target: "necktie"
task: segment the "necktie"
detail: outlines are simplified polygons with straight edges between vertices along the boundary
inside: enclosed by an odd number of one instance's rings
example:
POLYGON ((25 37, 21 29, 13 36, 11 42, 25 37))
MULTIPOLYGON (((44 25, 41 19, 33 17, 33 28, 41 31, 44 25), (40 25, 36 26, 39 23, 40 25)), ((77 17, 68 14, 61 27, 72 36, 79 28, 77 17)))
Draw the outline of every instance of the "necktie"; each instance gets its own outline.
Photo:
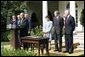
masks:
POLYGON ((22 20, 20 20, 20 24, 22 24, 22 20))
POLYGON ((66 25, 67 18, 66 16, 65 19, 65 23, 66 25))
POLYGON ((64 28, 65 30, 65 26, 67 19, 67 17, 64 17, 64 28))

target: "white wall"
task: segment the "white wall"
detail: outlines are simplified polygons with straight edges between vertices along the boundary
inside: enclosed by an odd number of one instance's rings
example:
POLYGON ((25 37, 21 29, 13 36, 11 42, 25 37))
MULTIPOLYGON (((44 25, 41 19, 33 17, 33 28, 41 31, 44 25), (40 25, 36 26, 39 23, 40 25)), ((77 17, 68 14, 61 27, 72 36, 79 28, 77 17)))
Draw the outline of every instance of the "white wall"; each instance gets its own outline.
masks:
POLYGON ((59 1, 59 8, 60 14, 62 17, 65 9, 65 1, 59 1))
POLYGON ((69 1, 59 1, 59 7, 60 15, 63 16, 66 6, 67 5, 69 1))

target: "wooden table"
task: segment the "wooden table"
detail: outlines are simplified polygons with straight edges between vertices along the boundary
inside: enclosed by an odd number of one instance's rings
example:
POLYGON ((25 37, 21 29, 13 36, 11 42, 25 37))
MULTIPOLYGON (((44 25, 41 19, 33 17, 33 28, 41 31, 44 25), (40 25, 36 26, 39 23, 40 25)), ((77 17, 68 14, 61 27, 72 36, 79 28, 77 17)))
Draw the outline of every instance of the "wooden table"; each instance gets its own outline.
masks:
POLYGON ((40 48, 41 50, 43 55, 43 49, 46 48, 46 52, 48 56, 49 55, 48 44, 48 42, 49 38, 38 37, 26 36, 27 37, 22 37, 21 40, 22 44, 25 43, 31 44, 30 47, 37 47, 38 49, 38 54, 40 57, 40 48))

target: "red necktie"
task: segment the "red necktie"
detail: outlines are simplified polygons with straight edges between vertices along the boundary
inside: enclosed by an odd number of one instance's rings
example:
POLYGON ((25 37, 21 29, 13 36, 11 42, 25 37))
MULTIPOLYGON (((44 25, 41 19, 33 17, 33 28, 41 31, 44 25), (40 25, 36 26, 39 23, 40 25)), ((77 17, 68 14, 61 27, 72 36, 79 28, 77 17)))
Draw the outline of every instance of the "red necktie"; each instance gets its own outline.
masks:
POLYGON ((66 20, 67 22, 67 17, 64 17, 64 27, 65 29, 66 20))

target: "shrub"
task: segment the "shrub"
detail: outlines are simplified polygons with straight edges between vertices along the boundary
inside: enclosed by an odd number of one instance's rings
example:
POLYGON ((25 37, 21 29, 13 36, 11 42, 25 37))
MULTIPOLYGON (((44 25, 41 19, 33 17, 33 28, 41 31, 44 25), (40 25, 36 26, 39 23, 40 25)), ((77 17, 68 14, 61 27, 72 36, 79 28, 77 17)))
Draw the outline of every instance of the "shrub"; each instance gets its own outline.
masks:
POLYGON ((84 8, 81 13, 80 19, 80 23, 83 27, 84 25, 84 8))
POLYGON ((8 41, 12 38, 12 34, 11 31, 5 31, 7 32, 2 32, 1 35, 1 41, 8 41))
POLYGON ((13 49, 9 49, 2 47, 1 48, 1 56, 35 56, 37 55, 33 52, 29 50, 25 50, 21 49, 22 50, 18 49, 17 50, 13 49))
POLYGON ((41 26, 37 26, 31 30, 31 35, 38 36, 42 36, 42 27, 41 26))

